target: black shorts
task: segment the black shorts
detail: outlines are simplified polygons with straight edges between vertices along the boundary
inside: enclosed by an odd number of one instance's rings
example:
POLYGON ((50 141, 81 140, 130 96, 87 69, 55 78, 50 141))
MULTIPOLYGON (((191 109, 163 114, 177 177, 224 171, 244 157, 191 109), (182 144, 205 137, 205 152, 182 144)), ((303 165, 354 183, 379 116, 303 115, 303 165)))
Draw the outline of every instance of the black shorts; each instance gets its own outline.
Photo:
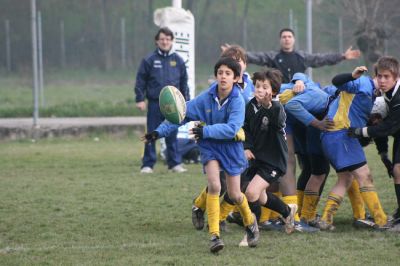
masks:
POLYGON ((261 176, 264 180, 270 184, 271 184, 278 181, 278 179, 285 173, 283 173, 279 170, 270 166, 263 162, 256 160, 252 160, 254 161, 251 161, 248 169, 246 174, 247 178, 245 179, 249 180, 253 179, 254 176, 257 175, 261 176))
POLYGON ((400 164, 400 137, 396 137, 394 138, 393 147, 393 151, 392 149, 393 155, 393 165, 396 164, 400 164))

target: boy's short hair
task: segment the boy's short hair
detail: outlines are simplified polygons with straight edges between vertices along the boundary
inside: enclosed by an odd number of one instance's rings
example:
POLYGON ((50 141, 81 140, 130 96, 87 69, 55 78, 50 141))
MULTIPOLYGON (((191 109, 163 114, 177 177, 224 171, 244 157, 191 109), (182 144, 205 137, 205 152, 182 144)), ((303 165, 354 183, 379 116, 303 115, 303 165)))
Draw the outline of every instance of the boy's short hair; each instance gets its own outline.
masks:
POLYGON ((243 62, 247 64, 247 57, 245 49, 238 45, 232 45, 227 48, 221 53, 221 57, 229 57, 233 58, 238 61, 241 59, 243 62))
POLYGON ((277 94, 279 93, 282 82, 282 74, 279 70, 270 68, 267 68, 265 71, 255 72, 252 78, 254 86, 255 85, 257 80, 262 81, 268 80, 270 82, 273 94, 277 94))
POLYGON ((158 41, 161 33, 165 34, 166 36, 170 36, 172 41, 173 39, 174 41, 174 35, 172 31, 167 27, 163 27, 159 29, 155 36, 155 40, 158 41))
POLYGON ((231 57, 221 57, 217 62, 214 67, 214 74, 216 78, 218 70, 222 65, 228 66, 227 67, 232 70, 234 74, 234 78, 239 77, 240 77, 241 71, 241 67, 239 63, 234 59, 231 57))
POLYGON ((400 70, 399 62, 395 57, 389 56, 382 56, 384 57, 380 57, 376 63, 374 65, 374 72, 376 77, 377 75, 379 70, 386 70, 390 71, 392 75, 396 78, 399 76, 400 70))
POLYGON ((279 33, 279 37, 281 37, 283 32, 291 32, 294 37, 295 35, 295 34, 293 30, 289 28, 285 28, 281 29, 279 33))

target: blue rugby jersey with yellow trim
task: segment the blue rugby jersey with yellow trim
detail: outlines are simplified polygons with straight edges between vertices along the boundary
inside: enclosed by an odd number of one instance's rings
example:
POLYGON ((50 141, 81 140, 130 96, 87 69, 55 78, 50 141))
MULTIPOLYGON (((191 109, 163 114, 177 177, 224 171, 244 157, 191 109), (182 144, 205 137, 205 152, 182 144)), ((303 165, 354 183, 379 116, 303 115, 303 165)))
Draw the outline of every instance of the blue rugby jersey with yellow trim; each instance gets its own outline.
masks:
POLYGON ((336 131, 352 127, 365 127, 373 105, 373 95, 375 88, 372 80, 368 76, 363 76, 355 80, 351 81, 337 87, 340 92, 337 98, 329 105, 328 116, 335 123, 334 128, 328 131, 336 131))
MULTIPOLYGON (((218 85, 215 83, 210 86, 210 88, 191 100, 187 102, 187 110, 186 117, 182 124, 192 121, 200 121, 205 123, 203 134, 204 139, 227 140, 233 140, 236 134, 243 125, 245 113, 245 105, 243 97, 241 95, 239 86, 235 84, 231 92, 225 101, 221 105, 217 100, 217 91, 218 85)), ((159 134, 160 137, 168 136, 169 134, 180 126, 171 123, 165 120, 156 130, 159 134)))

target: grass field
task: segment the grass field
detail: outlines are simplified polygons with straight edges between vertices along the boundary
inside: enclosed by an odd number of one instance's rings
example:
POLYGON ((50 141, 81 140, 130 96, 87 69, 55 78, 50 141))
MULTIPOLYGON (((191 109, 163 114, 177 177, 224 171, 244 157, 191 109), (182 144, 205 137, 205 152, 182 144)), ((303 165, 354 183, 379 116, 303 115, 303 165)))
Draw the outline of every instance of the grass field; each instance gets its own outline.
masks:
MULTIPOLYGON (((170 174, 160 162, 152 175, 139 175, 141 146, 136 136, 119 139, 100 136, 100 141, 95 141, 91 138, 42 140, 35 143, 28 141, 0 142, 0 265, 271 265, 398 265, 400 257, 400 234, 380 232, 359 231, 352 228, 350 206, 347 198, 338 213, 336 220, 337 230, 329 233, 305 234, 298 233, 288 236, 279 232, 262 232, 259 245, 256 249, 241 248, 237 246, 243 235, 242 229, 235 225, 230 225, 230 231, 222 235, 227 247, 217 256, 208 252, 208 235, 206 231, 195 231, 191 223, 191 199, 206 184, 199 165, 190 165, 188 174, 170 174)), ((370 146, 367 153, 384 209, 390 213, 395 209, 395 199, 392 182, 388 177, 376 154, 374 147, 370 146)), ((335 177, 331 175, 325 190, 330 188, 335 177)), ((326 202, 324 197, 320 205, 326 202)))

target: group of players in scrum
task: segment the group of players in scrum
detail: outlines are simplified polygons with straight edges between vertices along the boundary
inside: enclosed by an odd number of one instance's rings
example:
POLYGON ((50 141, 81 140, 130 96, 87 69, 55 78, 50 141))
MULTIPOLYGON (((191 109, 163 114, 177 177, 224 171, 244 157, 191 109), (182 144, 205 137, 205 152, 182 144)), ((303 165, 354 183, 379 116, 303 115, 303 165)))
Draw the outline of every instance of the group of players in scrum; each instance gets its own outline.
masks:
MULTIPOLYGON (((302 73, 295 73, 290 83, 282 83, 280 70, 268 69, 254 73, 252 80, 245 71, 247 60, 245 51, 239 46, 232 45, 224 50, 214 70, 217 81, 205 92, 187 103, 187 120, 199 120, 206 123, 197 125, 191 132, 195 135, 202 152, 202 160, 209 183, 194 200, 192 210, 192 223, 200 231, 204 226, 204 213, 208 214, 208 228, 211 235, 210 252, 217 252, 225 246, 219 234, 226 226, 226 220, 244 225, 247 233, 239 245, 256 247, 259 236, 259 229, 284 229, 289 234, 294 231, 313 232, 321 230, 334 230, 333 219, 347 191, 352 206, 355 226, 391 231, 400 221, 399 207, 392 217, 388 217, 381 206, 361 143, 369 143, 369 138, 375 138, 381 158, 394 180, 397 200, 400 206, 400 145, 398 137, 400 125, 400 97, 398 91, 399 62, 394 57, 381 57, 374 67, 374 78, 363 74, 368 70, 363 66, 355 68, 352 73, 340 74, 334 77, 331 86, 323 88, 302 73), (220 111, 229 100, 231 105, 226 112, 231 115, 236 111, 241 112, 244 122, 241 128, 234 128, 234 138, 228 141, 229 134, 224 132, 233 129, 228 127, 218 129, 212 125, 229 125, 230 120, 211 121, 207 114, 220 111), (230 161, 240 165, 238 154, 225 158, 214 155, 221 152, 221 147, 209 149, 225 138, 224 146, 228 142, 243 143, 239 148, 249 163, 248 169, 230 169, 230 161), (317 207, 331 164, 339 178, 329 193, 321 218, 317 214, 317 207), (287 160, 294 157, 296 152, 302 169, 296 192, 295 181, 281 181, 287 170, 287 160), (393 154, 393 165, 387 156, 387 135, 394 135, 393 154), (228 83, 223 76, 231 70, 233 74, 233 84, 225 97, 221 92, 228 83), (233 95, 238 91, 247 105, 244 109, 233 95), (217 103, 215 111, 206 104, 206 96, 217 103), (239 183, 243 194, 235 190, 239 183), (366 214, 365 205, 371 216, 369 220, 366 214)), ((167 134, 178 127, 164 122, 154 131, 143 136, 143 141, 152 141, 167 134)))

